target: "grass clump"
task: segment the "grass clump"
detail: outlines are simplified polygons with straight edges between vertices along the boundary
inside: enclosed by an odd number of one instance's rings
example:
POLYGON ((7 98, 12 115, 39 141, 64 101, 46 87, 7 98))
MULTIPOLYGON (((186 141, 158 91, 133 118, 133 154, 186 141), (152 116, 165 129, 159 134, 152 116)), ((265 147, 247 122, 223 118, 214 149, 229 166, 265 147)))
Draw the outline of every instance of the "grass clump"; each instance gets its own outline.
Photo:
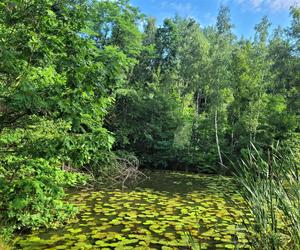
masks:
POLYGON ((251 222, 247 224, 248 231, 253 233, 255 236, 251 243, 254 249, 270 249, 274 250, 281 249, 300 249, 300 204, 299 161, 296 150, 277 145, 264 150, 253 145, 245 152, 239 163, 235 165, 235 169, 236 181, 240 188, 240 192, 244 199, 248 208, 251 213, 251 222))

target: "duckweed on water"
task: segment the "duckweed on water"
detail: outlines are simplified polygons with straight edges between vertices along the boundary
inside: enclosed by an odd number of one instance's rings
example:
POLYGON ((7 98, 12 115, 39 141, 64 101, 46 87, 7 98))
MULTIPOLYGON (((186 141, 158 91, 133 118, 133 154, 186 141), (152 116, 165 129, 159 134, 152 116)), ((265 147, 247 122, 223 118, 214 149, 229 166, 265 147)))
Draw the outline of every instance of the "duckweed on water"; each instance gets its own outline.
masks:
POLYGON ((201 249, 249 249, 247 237, 243 223, 242 200, 240 196, 235 193, 235 189, 230 179, 216 177, 173 173, 154 173, 150 181, 142 184, 144 185, 131 191, 111 190, 104 190, 98 191, 84 190, 70 196, 70 201, 81 209, 77 219, 56 230, 38 231, 17 240, 16 248, 32 250, 49 249, 149 249, 188 249, 188 233, 197 241, 201 242, 201 249), (237 203, 239 207, 232 207, 231 203, 226 200, 224 194, 229 195, 237 203), (180 189, 174 183, 181 182, 180 189))

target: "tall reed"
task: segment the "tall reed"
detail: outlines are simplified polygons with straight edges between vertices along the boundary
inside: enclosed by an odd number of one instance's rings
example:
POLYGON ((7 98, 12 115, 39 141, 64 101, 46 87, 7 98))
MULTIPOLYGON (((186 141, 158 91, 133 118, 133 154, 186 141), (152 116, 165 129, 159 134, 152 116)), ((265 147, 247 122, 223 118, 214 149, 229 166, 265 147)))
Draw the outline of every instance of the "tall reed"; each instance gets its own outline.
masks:
POLYGON ((300 201, 299 164, 299 159, 293 151, 287 148, 283 148, 278 145, 266 149, 258 148, 252 144, 240 160, 238 164, 234 164, 235 179, 240 189, 240 192, 244 199, 254 221, 248 224, 248 230, 256 236, 252 241, 252 245, 254 249, 264 249, 268 250, 287 249, 300 249, 300 201))

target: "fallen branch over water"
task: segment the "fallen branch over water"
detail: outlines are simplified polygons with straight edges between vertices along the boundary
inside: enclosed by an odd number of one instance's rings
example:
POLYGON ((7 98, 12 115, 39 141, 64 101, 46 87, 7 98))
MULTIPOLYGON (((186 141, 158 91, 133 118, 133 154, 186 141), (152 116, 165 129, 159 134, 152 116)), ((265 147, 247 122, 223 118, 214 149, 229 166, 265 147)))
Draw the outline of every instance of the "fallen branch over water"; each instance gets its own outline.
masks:
POLYGON ((138 160, 135 156, 119 157, 115 156, 111 164, 107 167, 99 166, 94 170, 84 166, 85 171, 89 174, 91 180, 92 186, 94 186, 117 187, 124 189, 128 188, 130 186, 136 186, 141 182, 149 178, 149 177, 139 170, 140 164, 138 160))

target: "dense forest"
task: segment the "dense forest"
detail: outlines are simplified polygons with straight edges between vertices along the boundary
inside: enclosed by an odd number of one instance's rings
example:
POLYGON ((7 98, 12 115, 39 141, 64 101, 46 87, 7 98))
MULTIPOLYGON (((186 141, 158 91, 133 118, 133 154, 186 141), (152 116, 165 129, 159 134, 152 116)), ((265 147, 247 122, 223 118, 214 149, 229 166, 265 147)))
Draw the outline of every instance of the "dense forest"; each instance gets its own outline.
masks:
MULTIPOLYGON (((252 176, 253 189, 257 187, 256 179, 264 180, 263 175, 276 186, 287 181, 283 180, 270 162, 278 163, 280 171, 291 173, 288 178, 298 178, 298 167, 292 168, 294 161, 299 167, 300 135, 300 9, 293 6, 290 10, 291 25, 270 30, 270 21, 265 17, 254 27, 255 34, 253 38, 238 37, 233 33, 234 25, 231 21, 229 8, 221 5, 215 25, 204 27, 193 19, 176 16, 168 18, 159 26, 153 18, 145 16, 127 0, 109 1, 63 0, 1 0, 0 6, 0 234, 4 240, 9 240, 13 234, 39 228, 50 227, 63 223, 76 213, 76 207, 64 202, 65 190, 93 185, 99 187, 107 185, 107 176, 116 174, 124 162, 138 161, 141 169, 145 168, 231 176, 245 180, 247 174, 252 176)), ((299 206, 291 202, 288 207, 293 207, 291 223, 295 228, 289 249, 299 249, 300 239, 299 230, 300 221, 299 206)), ((293 194, 299 200, 300 195, 299 182, 292 179, 293 183, 298 186, 293 194)), ((275 245, 276 241, 271 234, 268 244, 275 245)), ((268 198, 273 199, 276 190, 268 198)), ((241 180, 238 185, 246 184, 241 180)))

